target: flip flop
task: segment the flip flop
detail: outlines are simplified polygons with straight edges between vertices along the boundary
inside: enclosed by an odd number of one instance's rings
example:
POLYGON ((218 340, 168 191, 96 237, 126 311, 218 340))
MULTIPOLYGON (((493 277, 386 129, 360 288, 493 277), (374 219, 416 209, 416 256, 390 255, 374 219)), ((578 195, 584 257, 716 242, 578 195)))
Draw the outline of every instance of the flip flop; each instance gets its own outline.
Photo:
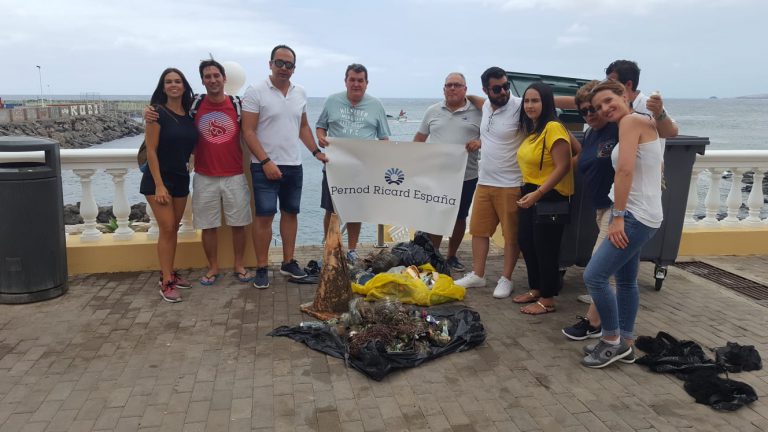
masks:
POLYGON ((246 283, 252 282, 255 278, 255 273, 246 269, 244 272, 236 272, 232 275, 237 278, 239 282, 246 283))
POLYGON ((556 311, 556 307, 553 305, 549 306, 545 305, 539 301, 534 302, 536 303, 522 307, 521 307, 520 311, 525 314, 532 315, 539 315, 544 314, 551 313, 556 311), (542 308, 537 311, 533 311, 527 308, 533 307, 534 305, 542 308))
POLYGON ((210 275, 207 274, 200 278, 200 284, 204 286, 210 286, 215 284, 218 278, 219 274, 216 274, 210 275))
POLYGON ((536 295, 531 291, 529 291, 525 293, 515 297, 512 301, 515 303, 520 304, 524 304, 537 302, 540 298, 541 297, 536 295), (526 296, 521 299, 519 298, 522 296, 526 296))

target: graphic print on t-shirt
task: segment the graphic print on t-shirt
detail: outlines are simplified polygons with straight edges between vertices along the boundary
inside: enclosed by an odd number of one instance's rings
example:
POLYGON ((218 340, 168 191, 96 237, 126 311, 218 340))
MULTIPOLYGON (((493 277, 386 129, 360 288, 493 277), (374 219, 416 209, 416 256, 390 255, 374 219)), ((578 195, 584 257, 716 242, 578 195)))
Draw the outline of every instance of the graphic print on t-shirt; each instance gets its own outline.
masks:
POLYGON ((341 117, 339 122, 342 126, 344 135, 352 137, 353 136, 360 136, 360 130, 365 127, 369 113, 364 110, 351 107, 340 107, 340 114, 341 117))
POLYGON ((237 133, 237 126, 233 120, 223 112, 217 111, 204 114, 199 120, 198 127, 199 133, 203 139, 213 144, 219 144, 224 143, 234 138, 237 133))

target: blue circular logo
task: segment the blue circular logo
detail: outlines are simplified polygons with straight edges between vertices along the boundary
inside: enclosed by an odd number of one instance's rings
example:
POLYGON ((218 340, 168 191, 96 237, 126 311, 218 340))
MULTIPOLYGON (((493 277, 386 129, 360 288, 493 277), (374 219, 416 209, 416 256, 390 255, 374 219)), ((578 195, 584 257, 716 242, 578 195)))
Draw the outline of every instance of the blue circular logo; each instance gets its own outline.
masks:
POLYGON ((397 168, 389 168, 385 173, 384 180, 389 184, 394 184, 399 185, 403 183, 405 179, 405 175, 401 169, 397 168))

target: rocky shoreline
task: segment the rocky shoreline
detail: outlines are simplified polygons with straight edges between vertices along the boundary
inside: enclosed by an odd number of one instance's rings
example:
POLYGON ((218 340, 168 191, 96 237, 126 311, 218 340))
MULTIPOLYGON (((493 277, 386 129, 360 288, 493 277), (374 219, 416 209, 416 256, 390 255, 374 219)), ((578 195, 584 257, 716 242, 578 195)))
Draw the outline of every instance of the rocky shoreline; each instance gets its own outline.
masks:
POLYGON ((144 130, 143 126, 127 115, 118 113, 116 114, 104 114, 63 118, 52 120, 44 120, 15 123, 0 124, 0 136, 8 136, 17 135, 46 137, 58 141, 61 148, 87 148, 93 145, 102 143, 125 137, 143 134, 144 130))

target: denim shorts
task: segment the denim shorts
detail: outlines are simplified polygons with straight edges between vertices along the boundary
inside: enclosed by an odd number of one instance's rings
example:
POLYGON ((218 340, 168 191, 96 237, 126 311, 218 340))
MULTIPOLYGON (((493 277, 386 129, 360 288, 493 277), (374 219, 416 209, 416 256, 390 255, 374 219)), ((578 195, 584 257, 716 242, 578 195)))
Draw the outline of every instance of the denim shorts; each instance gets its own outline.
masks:
POLYGON ((252 163, 250 167, 253 183, 254 202, 255 212, 257 216, 269 216, 277 213, 277 204, 279 199, 280 210, 290 214, 298 214, 300 211, 300 207, 303 179, 303 170, 301 165, 277 165, 282 173, 282 178, 278 180, 269 180, 264 173, 263 168, 260 164, 252 163))

